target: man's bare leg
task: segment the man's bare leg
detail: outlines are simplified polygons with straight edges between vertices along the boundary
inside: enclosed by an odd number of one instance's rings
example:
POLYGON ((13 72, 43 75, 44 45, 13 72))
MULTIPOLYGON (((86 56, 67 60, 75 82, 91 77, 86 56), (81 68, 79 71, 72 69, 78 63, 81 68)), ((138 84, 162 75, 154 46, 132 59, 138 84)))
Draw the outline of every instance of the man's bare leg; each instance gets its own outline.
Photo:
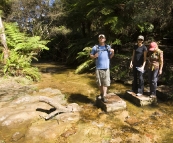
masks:
POLYGON ((104 93, 103 89, 103 86, 99 86, 100 94, 102 97, 104 93))
POLYGON ((105 86, 103 86, 102 90, 103 88, 103 97, 106 97, 107 93, 107 87, 105 86))
POLYGON ((107 87, 105 86, 99 86, 100 92, 100 93, 102 96, 106 96, 107 94, 107 87))

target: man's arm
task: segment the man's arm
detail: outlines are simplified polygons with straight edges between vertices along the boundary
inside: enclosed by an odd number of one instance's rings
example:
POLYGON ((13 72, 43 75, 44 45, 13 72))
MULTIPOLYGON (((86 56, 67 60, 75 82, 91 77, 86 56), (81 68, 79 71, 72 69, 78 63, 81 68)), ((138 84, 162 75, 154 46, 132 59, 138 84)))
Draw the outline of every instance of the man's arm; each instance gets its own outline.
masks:
POLYGON ((90 58, 93 59, 94 59, 98 57, 98 53, 94 54, 95 55, 91 54, 90 53, 90 58))
POLYGON ((110 51, 111 52, 110 57, 111 59, 114 55, 114 49, 111 48, 110 51))

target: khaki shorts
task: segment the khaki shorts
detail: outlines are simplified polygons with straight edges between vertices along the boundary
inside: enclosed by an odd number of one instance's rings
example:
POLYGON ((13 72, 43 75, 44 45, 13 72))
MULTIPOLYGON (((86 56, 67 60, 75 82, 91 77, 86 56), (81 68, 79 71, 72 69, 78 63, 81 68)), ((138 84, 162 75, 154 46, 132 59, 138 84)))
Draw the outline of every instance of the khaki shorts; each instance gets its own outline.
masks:
POLYGON ((96 72, 96 81, 99 87, 100 86, 107 86, 105 87, 110 86, 110 70, 108 69, 97 69, 96 72))

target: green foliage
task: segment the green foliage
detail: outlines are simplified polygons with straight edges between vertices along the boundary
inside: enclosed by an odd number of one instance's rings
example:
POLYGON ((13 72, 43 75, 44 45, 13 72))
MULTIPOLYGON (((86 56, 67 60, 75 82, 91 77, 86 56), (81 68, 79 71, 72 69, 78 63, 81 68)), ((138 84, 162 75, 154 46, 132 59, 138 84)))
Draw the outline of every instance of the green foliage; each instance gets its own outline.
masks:
POLYGON ((115 45, 122 45, 121 40, 120 39, 116 39, 115 42, 114 40, 112 44, 115 45))
POLYGON ((56 35, 56 31, 61 33, 60 29, 63 29, 62 33, 63 34, 67 32, 66 29, 64 29, 66 27, 63 20, 63 17, 66 16, 66 11, 64 11, 64 2, 61 0, 55 0, 50 2, 50 0, 24 0, 20 1, 16 0, 11 0, 12 2, 11 9, 11 13, 8 18, 8 20, 17 22, 20 28, 20 30, 25 31, 33 36, 39 36, 45 39, 51 39, 56 35), (58 30, 59 27, 59 31, 58 30))
POLYGON ((140 33, 147 32, 152 32, 154 29, 154 25, 150 23, 144 22, 146 23, 140 24, 138 26, 140 33))
POLYGON ((48 50, 48 47, 44 46, 49 42, 45 40, 44 41, 38 36, 28 37, 25 33, 21 33, 18 28, 16 23, 7 23, 5 24, 7 39, 8 37, 7 41, 8 47, 14 49, 16 51, 30 53, 32 51, 34 51, 38 53, 39 52, 42 50, 48 50))
POLYGON ((2 50, 4 48, 0 46, 0 61, 3 61, 3 57, 4 55, 2 50))
POLYGON ((87 60, 90 56, 90 53, 92 48, 90 47, 85 47, 82 51, 78 53, 78 55, 76 59, 86 59, 87 57, 87 60))
POLYGON ((59 34, 65 35, 69 34, 71 31, 72 30, 68 29, 64 26, 60 26, 58 27, 54 27, 51 29, 51 33, 57 34, 61 35, 59 34))
MULTIPOLYGON (((78 65, 88 60, 88 58, 81 55, 81 57, 77 58, 79 53, 83 50, 83 47, 91 46, 96 44, 98 34, 102 33, 106 35, 107 42, 116 45, 121 45, 125 44, 129 42, 135 42, 137 34, 142 34, 146 37, 146 41, 150 37, 154 40, 156 40, 154 36, 159 36, 159 38, 163 38, 164 34, 172 34, 172 22, 173 22, 171 9, 173 8, 172 4, 173 0, 162 1, 158 0, 153 1, 125 0, 55 0, 54 4, 50 6, 47 0, 44 2, 41 0, 14 1, 10 0, 1 0, 0 4, 0 8, 2 8, 3 12, 10 11, 10 16, 6 18, 4 15, 5 21, 11 20, 16 21, 21 29, 24 30, 33 35, 37 35, 48 38, 53 39, 49 45, 51 49, 47 55, 46 51, 45 57, 50 60, 50 58, 54 57, 58 58, 65 63, 69 65, 73 64, 78 65), (7 1, 13 1, 11 3, 7 1), (19 9, 20 6, 23 9, 19 9)), ((18 40, 15 35, 14 37, 7 41, 10 48, 16 47, 16 50, 20 53, 27 53, 27 47, 34 46, 31 50, 37 53, 40 50, 36 48, 38 44, 37 42, 35 47, 32 43, 38 38, 29 39, 30 43, 26 38, 26 42, 22 44, 16 44, 20 38, 18 40)), ((21 37, 26 37, 21 34, 21 37)))
POLYGON ((83 50, 83 47, 90 45, 94 45, 92 40, 87 38, 81 38, 83 39, 79 39, 77 42, 76 39, 73 43, 72 41, 67 48, 68 52, 67 60, 67 64, 71 64, 73 63, 77 64, 81 64, 81 62, 86 62, 84 61, 88 60, 87 56, 79 56, 83 54, 87 55, 90 49, 88 48, 84 48, 83 50))
POLYGON ((15 23, 6 23, 5 26, 6 30, 7 42, 9 49, 9 58, 8 58, 4 67, 4 74, 7 74, 13 76, 24 76, 28 78, 36 81, 39 80, 39 73, 37 68, 31 67, 32 58, 33 59, 37 60, 37 54, 43 50, 48 50, 48 47, 44 46, 49 42, 47 41, 41 40, 39 36, 29 37, 24 33, 21 33, 15 23))
POLYGON ((26 67, 23 69, 23 73, 26 77, 26 78, 31 80, 38 81, 40 80, 40 73, 38 69, 39 68, 33 67, 26 67))
POLYGON ((4 17, 8 17, 6 16, 11 13, 11 1, 13 0, 0 0, 0 16, 4 17))
POLYGON ((90 66, 91 68, 91 65, 95 62, 92 60, 88 60, 86 61, 80 65, 79 65, 75 71, 76 75, 77 74, 81 73, 89 69, 90 66))
POLYGON ((140 28, 140 33, 144 32, 144 26, 138 25, 139 30, 140 28))
POLYGON ((79 65, 75 71, 76 74, 81 73, 92 68, 93 68, 95 62, 93 61, 95 60, 90 59, 90 53, 92 48, 90 47, 85 47, 82 51, 78 53, 77 59, 78 59, 83 63, 79 65))
POLYGON ((10 50, 10 55, 6 62, 5 66, 4 67, 4 74, 7 74, 11 76, 23 76, 29 78, 30 76, 30 79, 37 81, 39 78, 39 74, 38 69, 31 67, 31 63, 33 55, 33 53, 31 53, 28 55, 22 55, 17 52, 13 50, 10 50))

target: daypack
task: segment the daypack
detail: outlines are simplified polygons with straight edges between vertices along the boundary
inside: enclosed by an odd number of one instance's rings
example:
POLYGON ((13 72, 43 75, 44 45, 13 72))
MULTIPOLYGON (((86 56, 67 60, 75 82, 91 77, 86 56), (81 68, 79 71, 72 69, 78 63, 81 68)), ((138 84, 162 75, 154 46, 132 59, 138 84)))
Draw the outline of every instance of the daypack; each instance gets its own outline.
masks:
MULTIPOLYGON (((109 52, 109 50, 108 45, 105 45, 105 50, 102 51, 106 51, 109 52)), ((100 51, 99 50, 99 46, 98 45, 94 45, 96 46, 96 52, 100 51)))
MULTIPOLYGON (((107 51, 109 55, 109 52, 110 48, 109 50, 108 45, 105 45, 105 49, 100 51, 107 51)), ((99 45, 95 45, 96 47, 96 53, 99 52, 99 45)))

